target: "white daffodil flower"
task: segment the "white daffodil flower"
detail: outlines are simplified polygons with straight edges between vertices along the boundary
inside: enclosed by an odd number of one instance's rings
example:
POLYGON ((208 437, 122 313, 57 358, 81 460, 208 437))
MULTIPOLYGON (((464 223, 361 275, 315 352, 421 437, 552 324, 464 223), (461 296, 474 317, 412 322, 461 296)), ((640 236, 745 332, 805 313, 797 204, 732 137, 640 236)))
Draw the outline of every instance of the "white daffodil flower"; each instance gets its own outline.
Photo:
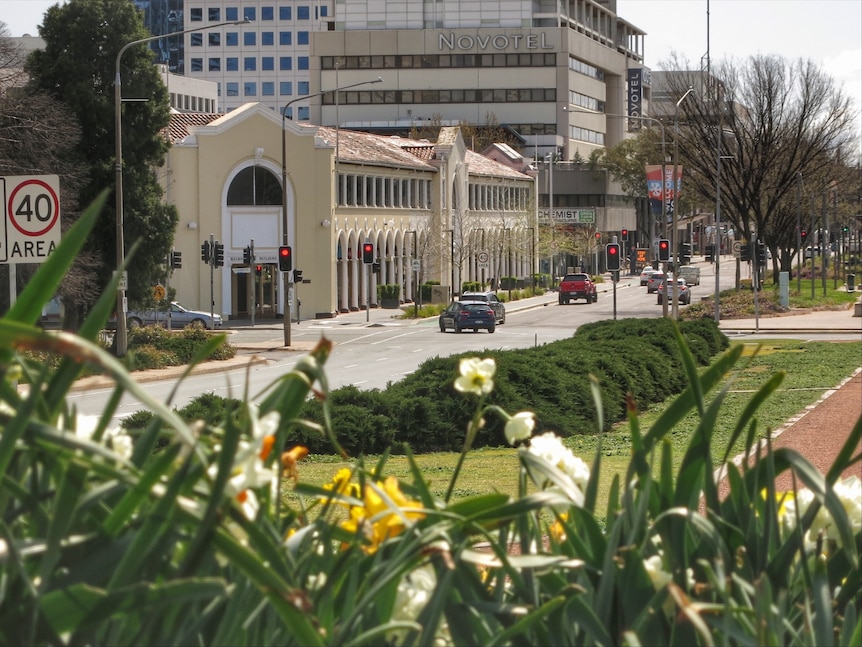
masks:
POLYGON ((526 439, 530 437, 535 426, 535 413, 526 411, 517 413, 509 418, 505 426, 505 433, 507 440, 510 445, 514 445, 517 441, 526 439))
POLYGON ((494 359, 465 358, 461 360, 459 367, 460 375, 455 381, 454 386, 456 390, 466 393, 474 393, 481 396, 490 393, 493 389, 493 378, 496 369, 496 365, 494 359))
POLYGON ((564 446, 561 439, 552 432, 547 433, 531 438, 528 451, 532 454, 541 457, 567 475, 581 491, 585 491, 590 477, 590 471, 588 465, 580 458, 574 455, 570 449, 564 446))
POLYGON ((660 590, 672 581, 672 575, 664 570, 661 555, 654 555, 644 560, 644 567, 656 591, 660 590))

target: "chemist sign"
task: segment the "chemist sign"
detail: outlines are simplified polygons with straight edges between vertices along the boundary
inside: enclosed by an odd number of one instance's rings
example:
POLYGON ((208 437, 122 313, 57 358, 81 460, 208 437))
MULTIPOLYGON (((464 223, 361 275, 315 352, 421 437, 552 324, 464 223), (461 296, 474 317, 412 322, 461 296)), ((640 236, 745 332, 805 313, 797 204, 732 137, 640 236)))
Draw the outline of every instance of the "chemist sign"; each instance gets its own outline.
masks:
POLYGON ((59 243, 61 234, 59 192, 59 178, 55 174, 41 176, 11 176, 1 177, 4 214, 4 220, 0 237, 0 263, 14 264, 43 262, 59 243))

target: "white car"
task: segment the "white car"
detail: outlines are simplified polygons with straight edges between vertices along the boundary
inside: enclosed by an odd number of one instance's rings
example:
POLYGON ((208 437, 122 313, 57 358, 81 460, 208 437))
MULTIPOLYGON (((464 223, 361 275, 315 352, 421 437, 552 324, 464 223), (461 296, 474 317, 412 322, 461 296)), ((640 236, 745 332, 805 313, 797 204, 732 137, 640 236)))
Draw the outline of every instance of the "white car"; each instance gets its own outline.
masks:
POLYGON ((171 323, 171 328, 183 328, 194 323, 198 323, 207 329, 213 330, 222 326, 223 322, 220 314, 209 315, 211 313, 187 309, 177 302, 172 302, 170 308, 170 318, 168 312, 161 312, 153 310, 147 311, 127 311, 127 325, 128 329, 157 324, 167 328, 169 318, 171 323))
POLYGON ((657 271, 651 266, 647 266, 640 272, 640 286, 647 286, 650 276, 657 271))

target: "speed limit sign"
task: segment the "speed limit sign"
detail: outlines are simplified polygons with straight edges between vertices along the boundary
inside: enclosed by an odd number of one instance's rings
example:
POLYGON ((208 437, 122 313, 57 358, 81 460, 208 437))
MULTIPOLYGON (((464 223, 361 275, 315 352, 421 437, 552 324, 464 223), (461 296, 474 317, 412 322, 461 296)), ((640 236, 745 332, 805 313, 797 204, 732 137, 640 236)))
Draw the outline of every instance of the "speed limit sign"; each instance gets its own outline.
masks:
POLYGON ((488 268, 490 259, 488 251, 479 251, 477 255, 477 266, 480 268, 488 268))
POLYGON ((44 176, 9 176, 1 178, 3 185, 4 226, 0 241, 0 262, 13 264, 22 263, 42 263, 60 242, 61 226, 59 195, 59 177, 55 175, 44 176))

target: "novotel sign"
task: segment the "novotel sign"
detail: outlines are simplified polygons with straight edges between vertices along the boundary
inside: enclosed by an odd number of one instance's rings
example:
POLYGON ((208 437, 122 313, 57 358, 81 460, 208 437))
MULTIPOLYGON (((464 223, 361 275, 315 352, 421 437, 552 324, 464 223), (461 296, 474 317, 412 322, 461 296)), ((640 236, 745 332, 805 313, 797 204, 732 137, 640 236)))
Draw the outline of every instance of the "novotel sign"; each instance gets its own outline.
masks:
POLYGON ((443 50, 472 50, 476 49, 483 50, 492 49, 496 50, 519 49, 535 50, 548 49, 553 49, 553 45, 549 44, 545 31, 533 34, 514 34, 478 35, 457 35, 452 32, 447 33, 438 33, 438 49, 443 50))

